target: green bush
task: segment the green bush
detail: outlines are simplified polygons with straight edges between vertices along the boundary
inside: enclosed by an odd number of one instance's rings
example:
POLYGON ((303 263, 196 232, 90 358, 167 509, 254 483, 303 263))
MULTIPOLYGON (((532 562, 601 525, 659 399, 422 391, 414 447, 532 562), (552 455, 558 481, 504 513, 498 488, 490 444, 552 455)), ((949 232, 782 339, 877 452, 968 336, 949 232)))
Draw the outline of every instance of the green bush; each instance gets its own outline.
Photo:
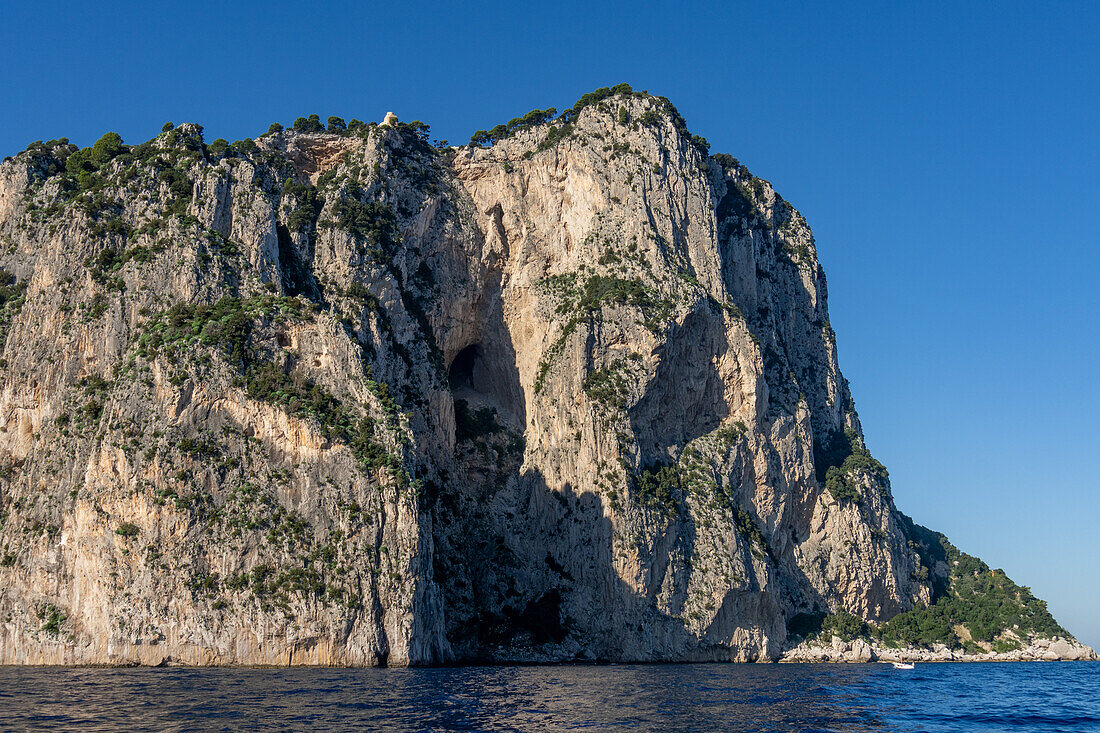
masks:
POLYGON ((626 399, 629 393, 629 385, 625 369, 626 361, 621 359, 614 361, 606 367, 595 370, 586 375, 583 384, 584 393, 594 402, 602 406, 624 408, 626 399))
POLYGON ((313 224, 317 219, 323 207, 324 203, 316 188, 309 184, 300 184, 292 179, 288 179, 283 186, 283 194, 291 196, 296 200, 296 207, 287 217, 287 228, 292 232, 300 232, 313 224))
POLYGON ((828 614, 823 620, 818 637, 827 642, 835 635, 846 641, 869 636, 871 630, 867 623, 858 617, 844 610, 840 610, 833 614, 828 614))
POLYGON ((324 132, 324 127, 320 120, 319 115, 315 114, 311 114, 308 118, 302 117, 298 117, 293 124, 293 129, 298 132, 307 133, 315 133, 324 132))
POLYGON ((341 134, 347 131, 348 127, 344 120, 337 116, 330 116, 327 121, 327 132, 341 134))
POLYGON ((611 87, 601 87, 592 92, 584 94, 579 98, 572 108, 563 112, 559 119, 567 124, 574 121, 583 109, 620 94, 632 94, 633 90, 629 84, 621 83, 611 87))
POLYGON ((193 197, 193 184, 187 171, 176 167, 168 167, 158 171, 158 177, 168 184, 171 199, 166 214, 184 216, 193 197))
POLYGON ((208 436, 204 437, 195 438, 185 437, 180 439, 177 444, 180 451, 196 459, 209 459, 216 458, 222 454, 223 448, 218 442, 208 436))
POLYGON ((91 399, 85 403, 82 409, 82 413, 83 419, 87 424, 92 425, 98 424, 102 414, 103 409, 103 405, 101 401, 97 399, 91 399))
POLYGON ((497 421, 495 411, 490 408, 485 407, 475 410, 470 408, 466 400, 460 399, 454 401, 455 429, 455 438, 457 443, 473 440, 501 432, 503 429, 497 421))
POLYGON ((358 240, 372 243, 378 245, 383 253, 390 253, 398 241, 399 235, 397 228, 396 217, 392 209, 386 204, 376 201, 361 202, 358 198, 348 197, 340 200, 336 207, 337 225, 352 234, 358 240))
POLYGON ((3 349, 7 333, 13 320, 21 311, 26 299, 27 280, 18 281, 12 273, 0 267, 0 352, 3 349))
POLYGON ((604 305, 616 304, 637 307, 642 313, 641 325, 654 332, 659 332, 665 325, 672 312, 673 304, 642 284, 640 280, 598 275, 589 276, 579 283, 576 273, 548 277, 539 282, 539 287, 553 294, 558 300, 556 314, 567 317, 560 336, 546 351, 537 371, 535 385, 536 392, 541 392, 544 387, 550 364, 564 346, 565 341, 581 323, 601 318, 604 305))
POLYGON ((746 179, 752 179, 753 177, 751 173, 747 167, 740 163, 740 161, 728 154, 724 153, 716 153, 713 157, 715 161, 719 164, 728 175, 736 175, 746 179))
POLYGON ((672 515, 678 512, 679 501, 683 494, 684 480, 678 466, 656 463, 633 474, 631 484, 631 494, 642 506, 672 515))
POLYGON ((827 471, 825 486, 838 501, 847 502, 858 502, 861 497, 858 489, 844 470, 838 467, 830 467, 827 471))
POLYGON ((290 375, 268 361, 249 368, 246 389, 250 398, 283 406, 291 416, 315 418, 325 438, 341 441, 349 445, 353 453, 366 468, 373 469, 387 466, 393 468, 399 467, 399 461, 374 439, 374 419, 368 418, 357 419, 339 400, 321 386, 307 379, 290 375))
POLYGON ((552 125, 548 130, 546 136, 539 144, 538 149, 540 152, 551 148, 555 146, 560 142, 570 137, 574 130, 573 125, 569 123, 552 125))
POLYGON ((310 315, 309 306, 297 298, 260 296, 247 299, 225 297, 213 305, 199 304, 178 304, 150 319, 138 340, 139 352, 147 357, 161 350, 179 350, 194 345, 202 345, 216 347, 231 361, 242 365, 252 358, 250 347, 252 321, 258 316, 278 314, 293 320, 303 320, 310 315))
POLYGON ((874 634, 874 629, 860 618, 844 610, 840 610, 835 613, 818 612, 797 614, 788 620, 787 629, 790 636, 803 639, 816 640, 828 644, 835 635, 845 641, 850 641, 860 638, 869 638, 874 634))
POLYGON ((98 187, 102 182, 102 178, 98 174, 105 165, 115 158, 128 150, 117 133, 109 132, 104 135, 91 147, 78 150, 69 155, 65 162, 65 168, 70 180, 74 182, 79 191, 90 190, 98 187))
POLYGON ((274 121, 269 127, 267 133, 271 134, 280 132, 285 128, 279 123, 274 121))
POLYGON ((345 297, 364 301, 367 306, 374 310, 378 305, 378 301, 376 297, 364 284, 357 282, 352 282, 344 292, 345 297))
MULTIPOLYGON (((117 275, 122 268, 130 261, 144 263, 153 259, 163 248, 151 248, 140 245, 135 245, 124 249, 109 247, 88 258, 84 262, 84 266, 89 269, 93 279, 102 286, 112 289, 121 290, 125 289, 125 284, 117 275)), ((128 236, 128 228, 123 224, 115 225, 116 219, 112 219, 104 230, 117 234, 122 237, 128 236)))
POLYGON ((131 539, 139 534, 140 530, 138 526, 132 523, 127 522, 121 524, 115 529, 115 533, 124 538, 131 539))
POLYGON ((507 123, 498 125, 488 131, 478 130, 471 136, 470 145, 483 147, 490 146, 511 136, 522 130, 545 124, 556 114, 556 109, 550 108, 545 110, 532 110, 522 117, 514 118, 507 123))
POLYGON ((734 521, 739 533, 746 540, 754 555, 760 559, 767 557, 775 560, 774 553, 761 529, 748 511, 741 507, 737 507, 734 513, 734 521))
POLYGON ((38 609, 37 614, 38 619, 44 622, 40 630, 52 636, 60 636, 64 622, 66 621, 66 615, 57 607, 48 603, 38 609))
POLYGON ((860 437, 852 428, 846 428, 843 433, 834 433, 824 446, 814 443, 815 467, 819 479, 837 500, 859 502, 860 496, 854 480, 856 476, 865 476, 884 487, 889 478, 889 473, 883 464, 875 459, 863 445, 860 437))
MULTIPOLYGON (((309 305, 296 298, 261 296, 247 299, 225 297, 213 305, 179 304, 149 320, 138 340, 139 353, 147 357, 160 353, 176 353, 196 345, 214 347, 241 370, 240 383, 252 399, 282 406, 292 416, 316 420, 325 438, 345 442, 366 468, 400 468, 400 461, 375 440, 374 421, 368 417, 359 419, 339 400, 323 387, 300 375, 288 373, 272 362, 262 359, 262 353, 250 345, 254 318, 278 316, 301 321, 310 315, 309 305)), ((183 438, 178 445, 182 451, 202 458, 219 452, 219 448, 208 440, 183 438)), ((372 389, 391 414, 398 409, 383 385, 372 384, 372 389)))
POLYGON ((1071 638, 1070 634, 1056 622, 1044 602, 1033 595, 1029 588, 1016 585, 1000 570, 994 570, 979 559, 957 550, 942 534, 930 532, 913 535, 908 524, 902 523, 908 537, 919 546, 928 541, 939 541, 939 548, 920 548, 920 554, 931 559, 938 555, 952 569, 946 591, 929 606, 920 605, 907 612, 896 615, 879 628, 877 633, 885 645, 929 647, 939 642, 958 649, 964 644, 955 631, 955 627, 964 626, 974 640, 1004 647, 1013 643, 997 639, 1008 629, 1024 637, 1034 634, 1044 637, 1060 636, 1071 638))

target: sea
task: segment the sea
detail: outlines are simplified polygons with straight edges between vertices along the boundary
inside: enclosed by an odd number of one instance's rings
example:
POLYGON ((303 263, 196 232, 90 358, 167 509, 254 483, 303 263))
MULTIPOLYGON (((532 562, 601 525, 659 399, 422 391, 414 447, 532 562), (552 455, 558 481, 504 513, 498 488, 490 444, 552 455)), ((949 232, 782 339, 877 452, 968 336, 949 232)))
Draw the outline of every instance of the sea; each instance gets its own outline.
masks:
POLYGON ((1100 732, 1100 663, 919 663, 913 671, 880 664, 846 665, 704 664, 429 668, 425 669, 124 668, 0 667, 0 730, 119 731, 575 731, 1039 731, 1100 732))

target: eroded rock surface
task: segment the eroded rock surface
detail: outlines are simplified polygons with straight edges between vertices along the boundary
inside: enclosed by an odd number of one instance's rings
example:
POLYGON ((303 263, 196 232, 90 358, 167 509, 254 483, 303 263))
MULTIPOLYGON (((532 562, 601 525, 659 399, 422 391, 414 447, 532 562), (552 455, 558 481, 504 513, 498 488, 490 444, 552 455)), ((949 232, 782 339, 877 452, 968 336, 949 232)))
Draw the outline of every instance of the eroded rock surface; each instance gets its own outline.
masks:
MULTIPOLYGON (((457 660, 776 660, 793 644, 791 621, 842 611, 875 625, 941 596, 952 571, 893 504, 886 470, 867 453, 828 319, 826 286, 811 232, 795 208, 729 156, 711 155, 664 99, 622 91, 578 106, 554 123, 546 115, 497 135, 490 147, 435 148, 420 124, 356 125, 350 132, 279 132, 229 146, 205 145, 199 127, 185 124, 131 149, 106 138, 84 152, 59 141, 36 145, 0 166, 4 352, 0 383, 0 663, 429 664, 457 660)), ((836 654, 869 660, 882 651, 856 645, 836 654)), ((1066 658, 1083 652, 1054 641, 1046 651, 1066 658)))

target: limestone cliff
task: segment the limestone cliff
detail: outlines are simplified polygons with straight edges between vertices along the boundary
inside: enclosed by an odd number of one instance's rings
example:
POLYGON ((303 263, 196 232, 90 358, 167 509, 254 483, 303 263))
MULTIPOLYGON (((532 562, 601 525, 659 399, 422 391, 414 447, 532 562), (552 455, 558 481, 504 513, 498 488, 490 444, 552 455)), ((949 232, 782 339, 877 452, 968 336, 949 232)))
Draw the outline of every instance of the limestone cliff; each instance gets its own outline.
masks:
POLYGON ((826 285, 809 227, 792 206, 730 156, 712 155, 666 100, 618 87, 587 95, 563 115, 537 111, 456 147, 432 146, 421 123, 300 125, 236 143, 205 143, 200 126, 184 124, 132 148, 111 134, 83 151, 62 140, 36 144, 0 165, 0 330, 0 663, 428 664, 459 660, 769 660, 850 618, 893 647, 916 642, 898 619, 964 618, 948 643, 977 654, 1067 635, 1026 589, 1001 583, 973 593, 1011 595, 1013 614, 978 624, 977 604, 948 606, 973 573, 950 544, 896 511, 886 470, 866 449, 828 319, 826 285))

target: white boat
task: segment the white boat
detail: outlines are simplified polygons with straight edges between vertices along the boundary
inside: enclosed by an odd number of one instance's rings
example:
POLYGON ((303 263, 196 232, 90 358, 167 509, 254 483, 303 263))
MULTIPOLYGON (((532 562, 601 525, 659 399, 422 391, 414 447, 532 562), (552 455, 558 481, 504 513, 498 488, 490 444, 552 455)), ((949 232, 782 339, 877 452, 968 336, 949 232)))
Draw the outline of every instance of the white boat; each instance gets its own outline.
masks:
POLYGON ((893 662, 893 667, 896 669, 911 670, 915 668, 915 663, 893 662))

